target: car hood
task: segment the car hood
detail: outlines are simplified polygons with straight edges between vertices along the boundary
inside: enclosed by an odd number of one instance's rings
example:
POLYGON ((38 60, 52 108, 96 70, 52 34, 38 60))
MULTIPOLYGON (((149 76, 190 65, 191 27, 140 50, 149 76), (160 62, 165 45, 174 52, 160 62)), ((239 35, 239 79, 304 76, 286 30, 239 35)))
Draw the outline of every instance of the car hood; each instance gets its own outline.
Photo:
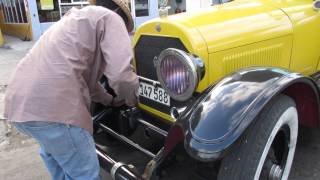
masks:
MULTIPOLYGON (((277 8, 270 6, 266 0, 238 0, 232 2, 219 5, 215 5, 197 12, 184 13, 176 15, 172 15, 162 19, 158 18, 150 22, 152 24, 173 24, 183 30, 186 36, 192 38, 196 37, 201 38, 206 43, 208 52, 211 53, 232 48, 263 41, 292 34, 293 30, 291 21, 283 11, 277 8)), ((163 35, 171 35, 167 34, 157 32, 154 34, 163 35)), ((137 32, 146 32, 143 27, 137 32)))

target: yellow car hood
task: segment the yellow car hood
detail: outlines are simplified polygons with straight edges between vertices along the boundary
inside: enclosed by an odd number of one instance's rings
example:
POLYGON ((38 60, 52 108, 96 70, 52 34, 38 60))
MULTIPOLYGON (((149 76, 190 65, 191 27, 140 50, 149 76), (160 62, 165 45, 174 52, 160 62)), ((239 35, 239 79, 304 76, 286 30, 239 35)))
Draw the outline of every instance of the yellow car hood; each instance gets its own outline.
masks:
POLYGON ((197 48, 196 44, 205 43, 209 54, 210 53, 241 46, 270 39, 277 37, 281 37, 292 33, 292 25, 287 15, 281 10, 277 8, 269 6, 267 0, 236 0, 232 2, 214 6, 204 9, 199 12, 187 13, 169 16, 164 19, 156 19, 142 26, 137 32, 136 41, 140 34, 148 34, 178 37, 182 40, 184 36, 192 41, 190 46, 197 48), (156 26, 161 25, 164 31, 161 32, 151 31, 149 26, 156 26), (169 26, 175 26, 180 29, 179 33, 169 26), (170 28, 166 31, 164 28, 170 28))

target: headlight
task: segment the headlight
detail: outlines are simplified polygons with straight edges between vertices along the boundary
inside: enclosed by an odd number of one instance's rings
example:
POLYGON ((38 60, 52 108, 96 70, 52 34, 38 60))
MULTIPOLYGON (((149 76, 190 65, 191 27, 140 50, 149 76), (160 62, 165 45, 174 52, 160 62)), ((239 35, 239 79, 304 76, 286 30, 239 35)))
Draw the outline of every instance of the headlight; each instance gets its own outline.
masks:
POLYGON ((202 61, 198 58, 186 53, 184 51, 172 48, 170 48, 161 52, 159 56, 156 60, 155 63, 157 74, 158 79, 162 86, 173 99, 180 101, 184 101, 190 98, 198 85, 198 83, 204 74, 204 65, 202 61))

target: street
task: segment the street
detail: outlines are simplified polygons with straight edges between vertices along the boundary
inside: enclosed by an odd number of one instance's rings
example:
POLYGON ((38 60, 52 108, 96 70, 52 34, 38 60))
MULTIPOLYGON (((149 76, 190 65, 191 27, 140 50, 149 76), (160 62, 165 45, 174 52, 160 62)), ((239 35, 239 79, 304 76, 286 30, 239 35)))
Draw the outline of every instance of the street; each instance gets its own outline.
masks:
MULTIPOLYGON (((15 68, 20 59, 24 56, 34 43, 30 42, 22 41, 18 39, 7 36, 5 36, 6 42, 5 46, 0 48, 0 179, 5 180, 33 180, 50 179, 49 175, 45 167, 38 154, 38 146, 35 141, 19 133, 7 123, 3 117, 3 112, 4 96, 9 77, 15 68)), ((296 152, 294 164, 291 173, 290 180, 315 180, 320 179, 320 129, 316 129, 300 128, 298 144, 296 152)))

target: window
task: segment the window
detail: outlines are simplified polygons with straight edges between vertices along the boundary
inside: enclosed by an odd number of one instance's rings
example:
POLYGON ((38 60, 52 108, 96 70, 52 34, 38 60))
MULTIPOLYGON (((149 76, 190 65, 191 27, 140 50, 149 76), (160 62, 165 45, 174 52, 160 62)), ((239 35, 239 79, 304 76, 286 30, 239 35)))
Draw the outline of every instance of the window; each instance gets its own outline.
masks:
POLYGON ((0 9, 2 10, 4 17, 5 23, 26 23, 28 22, 26 14, 26 9, 24 0, 0 0, 0 9))
POLYGON ((136 17, 149 16, 149 0, 135 0, 135 13, 136 17))
POLYGON ((40 23, 49 22, 55 22, 59 20, 60 19, 59 4, 58 0, 36 0, 38 12, 39 19, 40 23))

